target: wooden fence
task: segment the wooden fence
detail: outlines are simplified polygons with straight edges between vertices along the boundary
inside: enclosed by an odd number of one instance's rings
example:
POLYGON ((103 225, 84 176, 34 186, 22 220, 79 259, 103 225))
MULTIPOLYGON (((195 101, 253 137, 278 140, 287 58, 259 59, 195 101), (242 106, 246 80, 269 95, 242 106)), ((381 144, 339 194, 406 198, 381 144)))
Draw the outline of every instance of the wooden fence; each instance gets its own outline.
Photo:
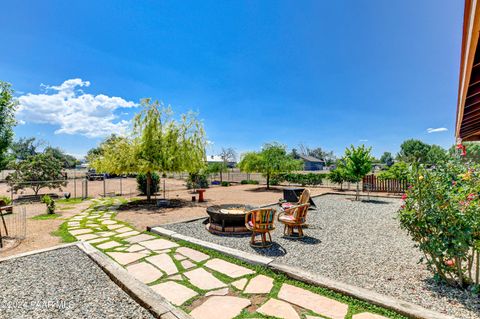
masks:
POLYGON ((399 193, 403 193, 407 190, 408 184, 406 180, 389 179, 387 180, 380 179, 376 176, 372 174, 373 175, 368 175, 363 178, 363 183, 362 190, 365 192, 378 192, 399 193))

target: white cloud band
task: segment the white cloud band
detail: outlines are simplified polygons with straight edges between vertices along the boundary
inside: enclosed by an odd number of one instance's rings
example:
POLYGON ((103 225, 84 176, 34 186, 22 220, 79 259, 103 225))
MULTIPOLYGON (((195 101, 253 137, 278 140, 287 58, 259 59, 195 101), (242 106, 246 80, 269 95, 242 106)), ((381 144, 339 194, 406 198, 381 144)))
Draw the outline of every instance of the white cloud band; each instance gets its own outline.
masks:
POLYGON ((448 131, 448 129, 443 127, 439 127, 441 128, 429 128, 427 129, 427 133, 434 133, 448 131))

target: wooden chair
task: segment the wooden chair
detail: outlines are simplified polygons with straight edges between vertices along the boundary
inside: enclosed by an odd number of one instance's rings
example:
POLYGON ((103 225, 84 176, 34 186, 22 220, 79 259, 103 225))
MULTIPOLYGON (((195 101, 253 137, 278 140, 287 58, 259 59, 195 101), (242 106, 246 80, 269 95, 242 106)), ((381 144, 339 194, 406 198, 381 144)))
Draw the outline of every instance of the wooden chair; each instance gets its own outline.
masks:
POLYGON ((295 235, 299 238, 303 238, 303 226, 305 226, 307 214, 310 205, 308 202, 303 204, 291 207, 285 210, 278 215, 278 221, 284 224, 284 235, 291 237, 295 235), (295 229, 297 229, 297 233, 294 232, 295 229))
POLYGON ((308 188, 305 188, 299 198, 298 202, 296 203, 284 203, 280 206, 284 209, 288 209, 291 208, 295 206, 306 204, 310 202, 310 196, 311 198, 310 191, 308 188))
POLYGON ((276 212, 276 210, 272 208, 264 208, 262 209, 258 209, 252 210, 247 213, 245 217, 245 225, 252 233, 250 245, 253 247, 259 247, 264 248, 272 246, 272 240, 270 232, 275 229, 274 223, 274 219, 276 212), (257 234, 261 235, 261 242, 257 242, 255 239, 257 234), (268 233, 269 240, 266 239, 268 233))

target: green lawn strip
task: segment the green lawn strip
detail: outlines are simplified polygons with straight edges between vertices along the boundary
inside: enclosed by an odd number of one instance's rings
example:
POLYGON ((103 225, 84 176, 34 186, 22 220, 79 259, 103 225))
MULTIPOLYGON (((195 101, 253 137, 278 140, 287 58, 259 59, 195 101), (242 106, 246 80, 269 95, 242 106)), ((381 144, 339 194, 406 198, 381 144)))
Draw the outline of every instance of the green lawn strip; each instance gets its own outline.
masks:
POLYGON ((56 203, 61 204, 78 204, 83 202, 84 201, 92 199, 89 197, 85 199, 79 198, 70 198, 68 199, 64 198, 56 200, 56 203))
POLYGON ((63 222, 56 231, 51 232, 51 235, 56 236, 61 238, 62 242, 67 243, 78 241, 77 240, 74 236, 69 233, 67 223, 69 222, 63 222))
POLYGON ((44 220, 55 219, 62 216, 63 215, 55 213, 53 214, 45 214, 37 215, 33 217, 30 218, 33 220, 44 220))

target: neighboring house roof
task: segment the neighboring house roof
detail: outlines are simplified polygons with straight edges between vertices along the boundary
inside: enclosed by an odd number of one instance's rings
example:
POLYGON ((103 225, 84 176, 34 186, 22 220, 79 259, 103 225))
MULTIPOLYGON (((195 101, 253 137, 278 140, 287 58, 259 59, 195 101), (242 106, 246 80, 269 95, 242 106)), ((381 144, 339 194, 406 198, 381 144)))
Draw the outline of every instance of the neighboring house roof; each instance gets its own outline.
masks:
MULTIPOLYGON (((208 155, 206 159, 207 161, 208 162, 212 162, 210 163, 217 162, 223 162, 223 160, 221 156, 217 155, 208 155)), ((234 161, 230 161, 229 163, 234 163, 234 161)))
POLYGON ((312 156, 304 155, 299 155, 299 157, 305 161, 317 163, 325 163, 325 161, 312 156))

